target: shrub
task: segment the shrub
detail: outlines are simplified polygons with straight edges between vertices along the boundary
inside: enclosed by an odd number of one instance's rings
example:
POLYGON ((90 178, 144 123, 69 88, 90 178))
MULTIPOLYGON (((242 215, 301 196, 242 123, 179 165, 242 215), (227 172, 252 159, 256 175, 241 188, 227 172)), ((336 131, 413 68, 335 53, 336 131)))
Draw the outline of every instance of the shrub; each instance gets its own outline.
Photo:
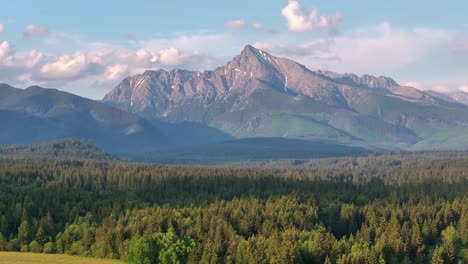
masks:
POLYGON ((19 251, 20 249, 20 241, 16 238, 11 240, 7 243, 6 242, 5 250, 10 251, 19 251))
POLYGON ((35 240, 33 240, 29 245, 29 251, 32 252, 37 253, 41 253, 43 249, 41 245, 35 240))
POLYGON ((45 244, 43 249, 43 253, 50 254, 55 253, 55 244, 53 242, 49 242, 45 244))
POLYGON ((28 245, 24 245, 22 246, 20 251, 23 252, 29 252, 29 248, 28 245))

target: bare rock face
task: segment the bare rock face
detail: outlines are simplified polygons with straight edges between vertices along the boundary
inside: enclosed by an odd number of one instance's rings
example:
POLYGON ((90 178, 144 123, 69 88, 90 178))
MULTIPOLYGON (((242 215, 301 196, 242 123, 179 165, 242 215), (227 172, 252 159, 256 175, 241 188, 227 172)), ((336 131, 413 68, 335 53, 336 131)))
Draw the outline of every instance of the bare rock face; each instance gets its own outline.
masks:
POLYGON ((303 95, 319 100, 327 101, 332 105, 345 105, 346 101, 340 93, 339 84, 338 84, 311 71, 304 66, 288 59, 275 57, 265 52, 248 45, 243 50, 240 55, 236 56, 224 66, 211 71, 188 71, 177 69, 168 72, 163 70, 145 72, 125 79, 120 84, 104 97, 103 101, 107 103, 128 111, 134 112, 150 118, 164 118, 170 116, 170 113, 183 104, 197 104, 204 110, 221 101, 237 104, 249 97, 252 93, 260 89, 271 89, 277 92, 292 95, 303 95))
POLYGON ((377 143, 401 142, 413 144, 421 140, 414 128, 426 127, 428 123, 435 126, 451 126, 468 125, 468 108, 462 105, 452 108, 453 103, 428 93, 401 86, 391 78, 366 75, 360 77, 354 74, 341 74, 328 71, 313 71, 302 65, 286 58, 275 57, 266 52, 247 45, 240 54, 223 66, 209 71, 162 70, 145 72, 125 79, 102 100, 106 103, 150 119, 161 120, 177 123, 186 121, 199 123, 210 126, 236 137, 260 137, 323 138, 337 140, 354 140, 377 143), (456 120, 445 118, 452 115, 461 117, 456 120))
POLYGON ((341 74, 328 71, 318 71, 318 73, 328 77, 334 81, 346 85, 358 87, 379 88, 383 89, 387 89, 396 86, 400 86, 394 80, 388 77, 381 76, 377 77, 370 75, 366 74, 360 77, 354 74, 341 74))

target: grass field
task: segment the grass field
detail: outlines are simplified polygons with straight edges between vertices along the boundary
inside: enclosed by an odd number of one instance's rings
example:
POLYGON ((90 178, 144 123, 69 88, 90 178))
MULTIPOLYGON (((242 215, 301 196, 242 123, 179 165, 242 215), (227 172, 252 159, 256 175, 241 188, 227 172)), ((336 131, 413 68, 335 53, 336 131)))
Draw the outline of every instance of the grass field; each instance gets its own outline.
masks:
POLYGON ((9 252, 0 252, 0 264, 16 264, 23 263, 46 264, 108 264, 121 264, 122 262, 115 260, 88 258, 81 257, 65 255, 53 254, 39 254, 31 253, 9 252))

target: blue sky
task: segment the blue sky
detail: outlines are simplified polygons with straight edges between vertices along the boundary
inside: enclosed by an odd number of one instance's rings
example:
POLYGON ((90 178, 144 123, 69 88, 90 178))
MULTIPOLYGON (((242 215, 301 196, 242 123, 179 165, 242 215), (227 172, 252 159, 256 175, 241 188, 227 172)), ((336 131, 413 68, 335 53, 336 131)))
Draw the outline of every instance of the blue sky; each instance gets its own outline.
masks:
POLYGON ((21 87, 35 84, 67 90, 86 97, 99 98, 115 86, 124 77, 150 69, 165 68, 210 69, 223 64, 229 59, 239 53, 243 46, 250 44, 279 56, 289 57, 300 62, 313 69, 325 69, 339 72, 366 73, 393 77, 401 84, 408 84, 420 89, 431 89, 442 91, 468 90, 468 18, 465 13, 468 8, 468 2, 460 0, 450 1, 385 1, 293 0, 183 1, 146 1, 142 0, 126 1, 55 1, 17 1, 2 2, 0 12, 0 82, 5 82, 21 87))

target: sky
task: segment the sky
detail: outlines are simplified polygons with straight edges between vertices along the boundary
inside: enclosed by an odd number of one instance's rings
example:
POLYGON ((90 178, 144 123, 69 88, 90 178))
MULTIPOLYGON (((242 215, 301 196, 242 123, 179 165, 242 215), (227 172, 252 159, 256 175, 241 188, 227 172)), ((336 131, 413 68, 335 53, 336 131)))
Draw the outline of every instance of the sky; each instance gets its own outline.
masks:
POLYGON ((148 70, 180 68, 194 70, 209 70, 223 65, 242 50, 245 45, 250 44, 273 55, 293 59, 314 70, 327 70, 343 73, 368 74, 393 77, 400 85, 407 85, 423 90, 435 90, 441 92, 468 91, 468 1, 462 0, 411 0, 376 1, 372 0, 242 0, 230 1, 210 0, 188 1, 135 0, 131 1, 87 0, 76 1, 66 0, 30 1, 17 0, 0 2, 0 82, 23 88, 33 85, 55 88, 93 99, 100 99, 124 78, 148 70))

